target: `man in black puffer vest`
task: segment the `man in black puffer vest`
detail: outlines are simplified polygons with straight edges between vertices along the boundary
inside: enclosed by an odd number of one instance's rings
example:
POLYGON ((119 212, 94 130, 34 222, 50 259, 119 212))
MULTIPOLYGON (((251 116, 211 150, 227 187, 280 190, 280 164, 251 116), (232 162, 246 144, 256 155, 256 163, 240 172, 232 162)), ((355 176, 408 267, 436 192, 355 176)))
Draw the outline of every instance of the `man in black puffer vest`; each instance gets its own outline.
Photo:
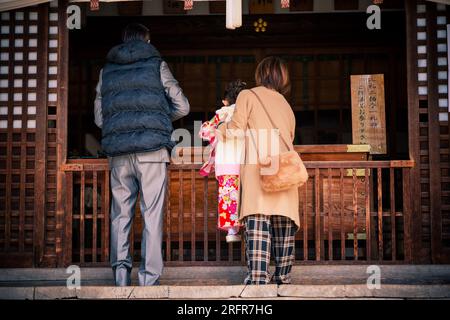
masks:
POLYGON ((163 269, 162 247, 163 206, 167 180, 166 166, 170 161, 169 152, 174 146, 171 136, 173 129, 171 122, 189 114, 189 104, 181 89, 157 50, 150 42, 149 30, 141 24, 130 24, 125 29, 123 35, 123 43, 111 49, 107 56, 107 62, 100 74, 95 103, 95 122, 102 130, 102 148, 108 157, 111 170, 111 189, 112 193, 111 214, 111 261, 116 285, 121 286, 131 285, 132 257, 129 248, 129 234, 133 220, 137 195, 141 192, 140 204, 144 225, 141 247, 141 262, 138 275, 139 285, 157 285, 163 269))

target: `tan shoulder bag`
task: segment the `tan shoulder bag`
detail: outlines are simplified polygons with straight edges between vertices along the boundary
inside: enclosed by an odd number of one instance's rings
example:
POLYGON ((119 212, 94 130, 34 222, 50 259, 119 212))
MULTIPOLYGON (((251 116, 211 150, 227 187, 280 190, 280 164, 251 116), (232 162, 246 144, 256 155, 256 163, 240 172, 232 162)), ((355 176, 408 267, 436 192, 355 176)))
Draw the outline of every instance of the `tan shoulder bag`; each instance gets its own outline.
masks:
MULTIPOLYGON (((286 141, 281 133, 280 134, 281 139, 289 151, 274 156, 270 156, 262 164, 259 160, 260 171, 260 176, 262 188, 267 192, 277 192, 286 190, 295 187, 301 187, 308 179, 308 174, 305 166, 298 153, 286 141), (273 163, 278 164, 278 170, 269 174, 262 174, 261 172, 272 166, 273 163)), ((257 98, 268 118, 273 128, 278 129, 269 115, 264 104, 258 95, 252 90, 250 90, 257 98)), ((257 145, 251 131, 250 133, 253 143, 257 152, 258 158, 260 161, 257 145)))

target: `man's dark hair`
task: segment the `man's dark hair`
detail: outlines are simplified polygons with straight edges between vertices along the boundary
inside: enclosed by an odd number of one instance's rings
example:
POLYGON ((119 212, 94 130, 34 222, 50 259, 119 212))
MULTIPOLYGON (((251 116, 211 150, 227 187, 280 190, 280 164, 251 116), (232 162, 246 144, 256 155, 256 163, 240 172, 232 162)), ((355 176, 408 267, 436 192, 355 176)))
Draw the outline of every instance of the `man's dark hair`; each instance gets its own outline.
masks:
POLYGON ((123 31, 122 38, 123 42, 126 42, 134 40, 139 40, 146 41, 150 40, 150 33, 149 29, 145 26, 141 24, 137 23, 132 23, 127 25, 123 31))
POLYGON ((230 82, 227 86, 225 90, 224 97, 225 101, 226 99, 230 105, 235 104, 237 97, 241 91, 245 88, 246 84, 246 83, 238 79, 238 80, 230 82))

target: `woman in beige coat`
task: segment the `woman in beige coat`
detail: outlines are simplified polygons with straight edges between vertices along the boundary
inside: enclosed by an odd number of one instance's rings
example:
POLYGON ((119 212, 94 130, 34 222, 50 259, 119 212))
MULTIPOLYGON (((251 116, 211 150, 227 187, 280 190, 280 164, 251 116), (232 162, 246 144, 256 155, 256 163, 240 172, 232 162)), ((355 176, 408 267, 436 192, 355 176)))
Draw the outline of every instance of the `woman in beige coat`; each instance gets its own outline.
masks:
MULTIPOLYGON (((298 189, 294 188, 285 191, 275 192, 266 192, 261 188, 260 177, 260 169, 255 159, 263 160, 264 155, 274 155, 267 152, 271 147, 271 141, 263 137, 270 137, 274 129, 278 129, 280 134, 291 144, 294 138, 295 128, 295 119, 293 111, 283 95, 289 93, 290 85, 287 66, 284 61, 277 57, 266 57, 257 67, 255 74, 257 87, 250 90, 243 90, 237 98, 235 112, 230 122, 219 125, 220 138, 225 139, 245 134, 246 138, 245 149, 245 159, 241 167, 241 179, 240 220, 245 224, 245 235, 248 272, 244 284, 266 284, 273 280, 279 284, 290 283, 290 273, 294 259, 295 234, 300 226, 298 204, 298 189), (269 273, 269 266, 271 253, 274 257, 276 267, 272 277, 269 273), (257 97, 261 99, 266 108, 267 114, 257 97), (277 127, 272 126, 268 116, 277 127)), ((276 136, 275 146, 279 146, 279 153, 288 151, 280 138, 276 136)))

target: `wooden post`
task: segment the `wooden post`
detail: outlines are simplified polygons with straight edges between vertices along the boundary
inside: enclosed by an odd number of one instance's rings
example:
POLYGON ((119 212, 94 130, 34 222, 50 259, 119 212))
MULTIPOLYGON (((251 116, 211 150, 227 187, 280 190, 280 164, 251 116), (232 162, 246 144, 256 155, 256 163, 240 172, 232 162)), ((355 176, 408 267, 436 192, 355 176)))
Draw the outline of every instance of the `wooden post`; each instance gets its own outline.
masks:
POLYGON ((442 250, 441 237, 441 230, 442 226, 441 221, 441 191, 440 148, 440 134, 438 94, 437 62, 436 21, 437 16, 435 3, 429 3, 427 6, 426 16, 427 30, 427 58, 428 104, 428 131, 429 181, 430 219, 431 241, 431 258, 433 263, 438 263, 441 259, 440 255, 442 250))
POLYGON ((80 226, 80 262, 82 265, 85 261, 85 171, 81 171, 80 188, 80 210, 79 214, 80 218, 79 220, 80 226))
POLYGON ((411 263, 413 260, 413 255, 412 230, 412 225, 413 221, 412 216, 411 205, 414 201, 411 197, 412 193, 411 184, 410 182, 412 177, 411 171, 413 170, 410 168, 402 168, 403 190, 403 207, 404 239, 404 243, 405 261, 411 263))
POLYGON ((417 92, 418 88, 417 81, 417 53, 416 14, 417 1, 405 1, 406 19, 406 31, 407 77, 408 111, 408 124, 409 158, 415 162, 415 166, 411 170, 411 190, 412 208, 414 208, 412 215, 412 255, 413 262, 427 262, 421 259, 421 241, 422 233, 420 185, 420 168, 419 145, 419 101, 417 92))
POLYGON ((104 240, 105 245, 104 250, 105 261, 109 261, 109 257, 110 237, 110 175, 109 170, 105 170, 104 173, 104 193, 103 191, 104 199, 104 225, 105 229, 104 240))
POLYGON ((366 226, 366 251, 367 261, 371 261, 372 260, 371 255, 371 242, 372 244, 371 237, 371 215, 370 198, 369 177, 369 171, 371 169, 366 168, 365 171, 365 193, 364 191, 365 197, 365 204, 366 226))
POLYGON ((36 109, 35 158, 35 210, 34 233, 34 266, 37 267, 41 264, 44 254, 45 220, 46 200, 47 168, 47 154, 46 150, 47 144, 47 77, 48 67, 47 63, 48 51, 48 33, 45 31, 48 30, 48 7, 41 5, 38 10, 39 28, 43 31, 39 33, 38 45, 38 56, 41 57, 38 61, 37 70, 38 79, 37 84, 37 95, 41 97, 37 102, 38 104, 36 109))
POLYGON ((167 171, 167 175, 168 183, 166 187, 167 188, 166 193, 166 234, 166 261, 171 261, 171 232, 172 234, 171 225, 171 217, 172 219, 171 204, 170 200, 171 194, 171 189, 170 187, 172 174, 171 176, 171 171, 168 167, 166 170, 167 171))
POLYGON ((333 233, 332 204, 332 172, 331 168, 328 168, 328 258, 329 260, 333 260, 333 233))
POLYGON ((204 177, 204 202, 203 219, 203 223, 204 231, 203 229, 204 237, 204 246, 203 244, 204 250, 204 261, 208 261, 208 177, 204 177))
POLYGON ((183 234, 184 214, 183 201, 184 203, 183 194, 183 170, 179 168, 178 172, 179 184, 179 193, 178 220, 179 245, 178 252, 179 252, 178 257, 178 261, 183 261, 184 257, 184 245, 183 234))
POLYGON ((195 193, 195 188, 196 184, 195 173, 196 173, 194 169, 191 169, 191 229, 191 261, 195 261, 196 259, 196 212, 195 193))
POLYGON ((308 259, 308 214, 307 207, 308 209, 307 203, 308 195, 307 197, 308 184, 308 180, 304 185, 304 189, 303 196, 304 194, 303 211, 303 240, 304 260, 307 261, 308 259))
POLYGON ((315 169, 314 182, 314 188, 315 210, 315 241, 316 257, 316 261, 320 261, 321 259, 321 225, 320 202, 320 190, 319 186, 320 182, 320 172, 318 168, 315 169))
POLYGON ((97 172, 98 171, 94 170, 92 171, 93 177, 93 189, 92 187, 93 193, 93 205, 92 220, 93 218, 92 227, 92 261, 93 263, 97 262, 97 206, 98 202, 97 195, 97 172))
MULTIPOLYGON (((220 261, 221 259, 221 241, 220 232, 217 227, 217 218, 215 221, 215 226, 216 226, 215 230, 216 238, 216 261, 220 261)), ((216 180, 216 190, 218 190, 218 183, 216 180)))
POLYGON ((65 224, 65 228, 64 235, 65 233, 65 238, 64 255, 63 253, 64 261, 64 266, 70 265, 72 261, 72 222, 73 216, 72 218, 73 212, 73 172, 66 172, 66 205, 65 224))
POLYGON ((346 246, 344 224, 345 219, 344 212, 344 169, 340 167, 340 184, 339 182, 340 188, 340 223, 341 243, 341 260, 345 260, 346 258, 346 246))
POLYGON ((357 199, 358 193, 357 186, 356 169, 352 167, 353 183, 353 242, 354 260, 358 260, 358 214, 357 199))
POLYGON ((392 261, 396 260, 397 247, 396 246, 396 212, 395 208, 396 204, 395 197, 395 171, 394 167, 389 169, 390 176, 389 183, 390 181, 389 187, 390 185, 390 200, 391 222, 391 239, 392 257, 392 261))
POLYGON ((58 70, 58 99, 56 129, 56 163, 57 167, 56 180, 56 232, 56 248, 57 262, 58 266, 63 266, 63 261, 62 248, 65 244, 63 242, 64 237, 63 232, 63 225, 65 210, 65 194, 64 190, 65 184, 65 174, 60 168, 62 164, 66 163, 67 151, 67 147, 68 125, 67 121, 68 107, 68 69, 69 47, 68 30, 66 26, 67 16, 66 11, 68 0, 59 0, 58 5, 58 58, 59 63, 58 70))
POLYGON ((378 167, 380 168, 375 169, 377 170, 377 193, 378 215, 378 260, 382 261, 384 256, 383 249, 383 218, 382 197, 382 168, 378 167))

